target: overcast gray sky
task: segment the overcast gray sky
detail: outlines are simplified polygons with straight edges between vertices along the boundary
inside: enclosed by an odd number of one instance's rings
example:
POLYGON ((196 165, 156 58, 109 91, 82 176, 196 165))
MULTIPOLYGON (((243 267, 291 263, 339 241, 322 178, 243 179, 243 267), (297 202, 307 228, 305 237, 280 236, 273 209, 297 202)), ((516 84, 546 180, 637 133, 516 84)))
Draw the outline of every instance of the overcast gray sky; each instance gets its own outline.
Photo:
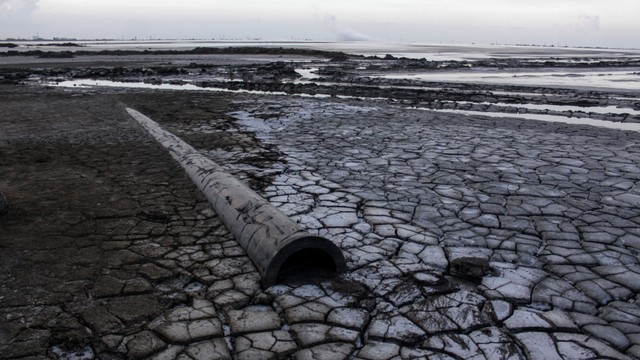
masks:
POLYGON ((516 43, 640 48, 640 0, 349 0, 91 0, 0 0, 0 38, 63 37, 79 38, 150 39, 167 38, 292 40, 359 40, 368 39, 388 42, 512 44, 516 43))

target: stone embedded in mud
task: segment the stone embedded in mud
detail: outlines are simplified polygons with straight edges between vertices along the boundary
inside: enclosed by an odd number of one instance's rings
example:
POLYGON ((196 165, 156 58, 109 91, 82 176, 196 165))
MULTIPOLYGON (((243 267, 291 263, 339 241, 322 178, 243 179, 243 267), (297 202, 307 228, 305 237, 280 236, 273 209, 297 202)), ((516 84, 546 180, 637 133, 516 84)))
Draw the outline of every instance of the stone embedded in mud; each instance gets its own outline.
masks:
POLYGON ((0 193, 0 215, 8 212, 8 201, 5 195, 1 192, 0 193))
POLYGON ((491 268, 489 264, 489 259, 491 255, 491 250, 482 248, 463 248, 449 247, 447 250, 452 274, 455 274, 476 279, 480 279, 486 275, 491 273, 491 268))

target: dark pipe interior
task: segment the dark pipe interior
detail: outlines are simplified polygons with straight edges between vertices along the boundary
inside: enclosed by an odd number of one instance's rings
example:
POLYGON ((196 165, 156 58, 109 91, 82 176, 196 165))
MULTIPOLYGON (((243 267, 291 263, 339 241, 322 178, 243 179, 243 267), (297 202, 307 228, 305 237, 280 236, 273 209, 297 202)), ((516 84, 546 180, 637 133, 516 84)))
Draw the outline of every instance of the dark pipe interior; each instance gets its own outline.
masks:
POLYGON ((336 273, 337 269, 333 258, 326 252, 320 249, 314 248, 306 248, 298 251, 294 253, 284 262, 279 271, 277 281, 278 283, 287 282, 305 281, 311 278, 324 278, 332 276, 336 273))

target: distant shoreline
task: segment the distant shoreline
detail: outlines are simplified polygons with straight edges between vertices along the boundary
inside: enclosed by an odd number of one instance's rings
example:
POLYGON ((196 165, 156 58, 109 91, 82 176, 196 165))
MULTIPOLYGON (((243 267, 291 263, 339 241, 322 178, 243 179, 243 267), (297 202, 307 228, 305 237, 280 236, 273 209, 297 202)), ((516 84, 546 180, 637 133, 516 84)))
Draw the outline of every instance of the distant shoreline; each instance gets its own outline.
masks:
POLYGON ((17 45, 36 46, 49 46, 62 43, 76 43, 80 45, 99 45, 103 44, 116 45, 145 45, 197 43, 204 44, 261 44, 265 45, 292 44, 301 44, 305 45, 316 44, 349 44, 353 45, 362 44, 396 46, 425 46, 438 47, 442 46, 465 47, 475 47, 479 46, 498 47, 520 47, 562 49, 616 50, 635 51, 640 51, 640 48, 626 47, 582 46, 577 45, 531 44, 517 43, 513 44, 493 43, 469 43, 429 42, 389 42, 372 40, 360 41, 310 40, 312 39, 298 40, 272 39, 273 40, 251 39, 240 39, 236 40, 216 39, 98 39, 57 38, 49 39, 41 38, 35 39, 4 38, 0 42, 13 43, 17 45))

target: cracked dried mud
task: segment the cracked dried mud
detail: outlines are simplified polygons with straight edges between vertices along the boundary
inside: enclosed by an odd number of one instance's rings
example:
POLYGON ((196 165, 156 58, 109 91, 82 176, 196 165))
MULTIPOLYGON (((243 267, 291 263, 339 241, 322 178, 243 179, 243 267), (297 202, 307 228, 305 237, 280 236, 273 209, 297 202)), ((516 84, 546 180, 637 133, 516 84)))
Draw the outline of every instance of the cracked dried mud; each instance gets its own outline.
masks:
POLYGON ((0 214, 0 357, 8 359, 280 359, 584 359, 589 358, 636 359, 640 354, 640 132, 517 119, 474 116, 417 109, 402 103, 375 99, 311 98, 264 94, 104 88, 68 88, 5 84, 0 86, 0 188, 8 205, 0 214), (237 176, 309 232, 329 238, 346 254, 348 272, 333 278, 295 277, 265 289, 255 266, 181 168, 124 110, 128 106, 150 117, 237 176))

